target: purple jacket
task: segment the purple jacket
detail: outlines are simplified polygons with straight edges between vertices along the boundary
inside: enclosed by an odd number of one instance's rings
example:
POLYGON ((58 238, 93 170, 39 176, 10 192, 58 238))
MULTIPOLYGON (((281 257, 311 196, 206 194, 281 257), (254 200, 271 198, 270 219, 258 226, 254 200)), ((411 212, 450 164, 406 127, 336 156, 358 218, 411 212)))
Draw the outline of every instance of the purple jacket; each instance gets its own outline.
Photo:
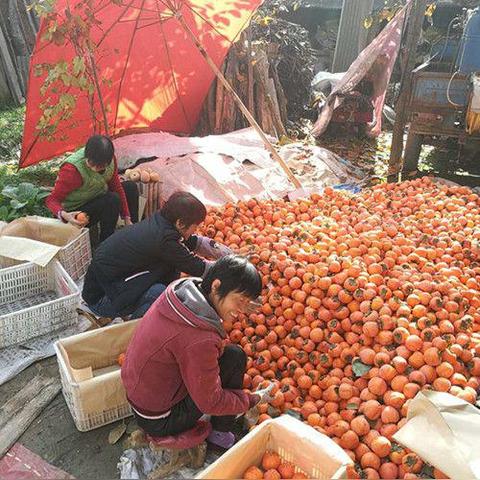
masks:
POLYGON ((219 372, 218 360, 222 353, 222 339, 226 337, 221 320, 205 298, 199 287, 200 279, 187 278, 179 280, 171 284, 152 306, 140 322, 128 347, 121 374, 129 402, 141 415, 156 416, 166 413, 177 403, 189 394, 203 414, 220 415, 234 415, 246 412, 249 407, 250 396, 241 390, 227 390, 222 388, 219 372))

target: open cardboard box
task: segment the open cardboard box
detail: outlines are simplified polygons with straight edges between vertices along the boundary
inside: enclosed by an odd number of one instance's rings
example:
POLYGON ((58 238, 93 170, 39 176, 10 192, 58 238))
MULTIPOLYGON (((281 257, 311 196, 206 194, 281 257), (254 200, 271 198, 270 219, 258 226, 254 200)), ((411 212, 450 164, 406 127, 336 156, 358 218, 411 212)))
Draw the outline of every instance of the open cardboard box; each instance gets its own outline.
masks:
POLYGON ((275 451, 285 460, 293 463, 311 478, 320 479, 347 479, 347 468, 352 462, 346 452, 328 437, 318 432, 311 427, 289 415, 285 415, 262 423, 250 432, 233 447, 198 475, 196 479, 241 479, 245 470, 252 465, 260 465, 262 457, 266 450, 275 451))
POLYGON ((62 383, 63 393, 76 425, 79 430, 84 431, 99 427, 130 415, 131 410, 127 400, 121 377, 121 369, 117 362, 118 356, 125 351, 136 327, 138 319, 120 324, 110 326, 61 339, 55 343, 55 347, 62 383))
POLYGON ((89 236, 89 230, 85 228, 81 229, 56 219, 37 216, 27 216, 13 221, 3 226, 0 232, 0 267, 7 267, 22 262, 29 261, 44 267, 56 256, 73 279, 77 280, 84 275, 91 260, 91 250, 89 236))

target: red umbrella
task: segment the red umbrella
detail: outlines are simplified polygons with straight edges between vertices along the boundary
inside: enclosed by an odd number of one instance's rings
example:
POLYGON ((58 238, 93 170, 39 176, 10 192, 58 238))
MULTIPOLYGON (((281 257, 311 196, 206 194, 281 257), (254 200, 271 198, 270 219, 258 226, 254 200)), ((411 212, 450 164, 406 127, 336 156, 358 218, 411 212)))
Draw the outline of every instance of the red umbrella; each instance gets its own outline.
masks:
POLYGON ((215 75, 200 52, 196 40, 203 47, 216 66, 221 65, 231 45, 248 24, 255 10, 263 0, 57 0, 53 10, 42 23, 31 62, 25 126, 20 163, 21 168, 54 157, 83 145, 92 133, 105 133, 115 135, 122 131, 136 129, 161 130, 177 133, 192 133, 198 120, 202 104, 215 75))

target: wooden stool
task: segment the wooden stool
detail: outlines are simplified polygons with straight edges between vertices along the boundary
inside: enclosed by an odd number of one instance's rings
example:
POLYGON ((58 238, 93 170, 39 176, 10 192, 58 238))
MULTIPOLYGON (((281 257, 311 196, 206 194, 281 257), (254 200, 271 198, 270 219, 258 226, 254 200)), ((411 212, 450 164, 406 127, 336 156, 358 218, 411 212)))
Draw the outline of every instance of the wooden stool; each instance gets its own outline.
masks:
POLYGON ((189 467, 195 469, 201 468, 205 461, 207 446, 205 441, 212 429, 210 422, 198 421, 196 425, 191 429, 185 432, 175 435, 163 437, 153 437, 147 434, 142 430, 136 430, 130 435, 129 444, 131 448, 148 446, 156 456, 161 457, 164 453, 168 453, 169 457, 168 462, 161 465, 153 470, 148 476, 148 480, 153 480, 165 477, 184 467, 189 467))

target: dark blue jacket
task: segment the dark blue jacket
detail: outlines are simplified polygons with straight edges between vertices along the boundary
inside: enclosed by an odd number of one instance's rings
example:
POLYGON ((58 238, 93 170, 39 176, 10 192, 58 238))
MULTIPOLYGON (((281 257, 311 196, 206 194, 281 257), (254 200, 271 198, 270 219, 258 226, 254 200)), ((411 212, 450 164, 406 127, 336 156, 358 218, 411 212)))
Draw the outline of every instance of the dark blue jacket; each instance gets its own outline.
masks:
POLYGON ((87 304, 94 305, 106 294, 111 300, 115 309, 124 316, 132 312, 141 296, 155 283, 169 284, 183 272, 192 276, 201 277, 206 269, 206 261, 192 253, 196 246, 197 237, 193 235, 185 243, 177 229, 158 212, 141 222, 124 228, 116 232, 100 244, 95 253, 86 275, 82 295, 87 304))

